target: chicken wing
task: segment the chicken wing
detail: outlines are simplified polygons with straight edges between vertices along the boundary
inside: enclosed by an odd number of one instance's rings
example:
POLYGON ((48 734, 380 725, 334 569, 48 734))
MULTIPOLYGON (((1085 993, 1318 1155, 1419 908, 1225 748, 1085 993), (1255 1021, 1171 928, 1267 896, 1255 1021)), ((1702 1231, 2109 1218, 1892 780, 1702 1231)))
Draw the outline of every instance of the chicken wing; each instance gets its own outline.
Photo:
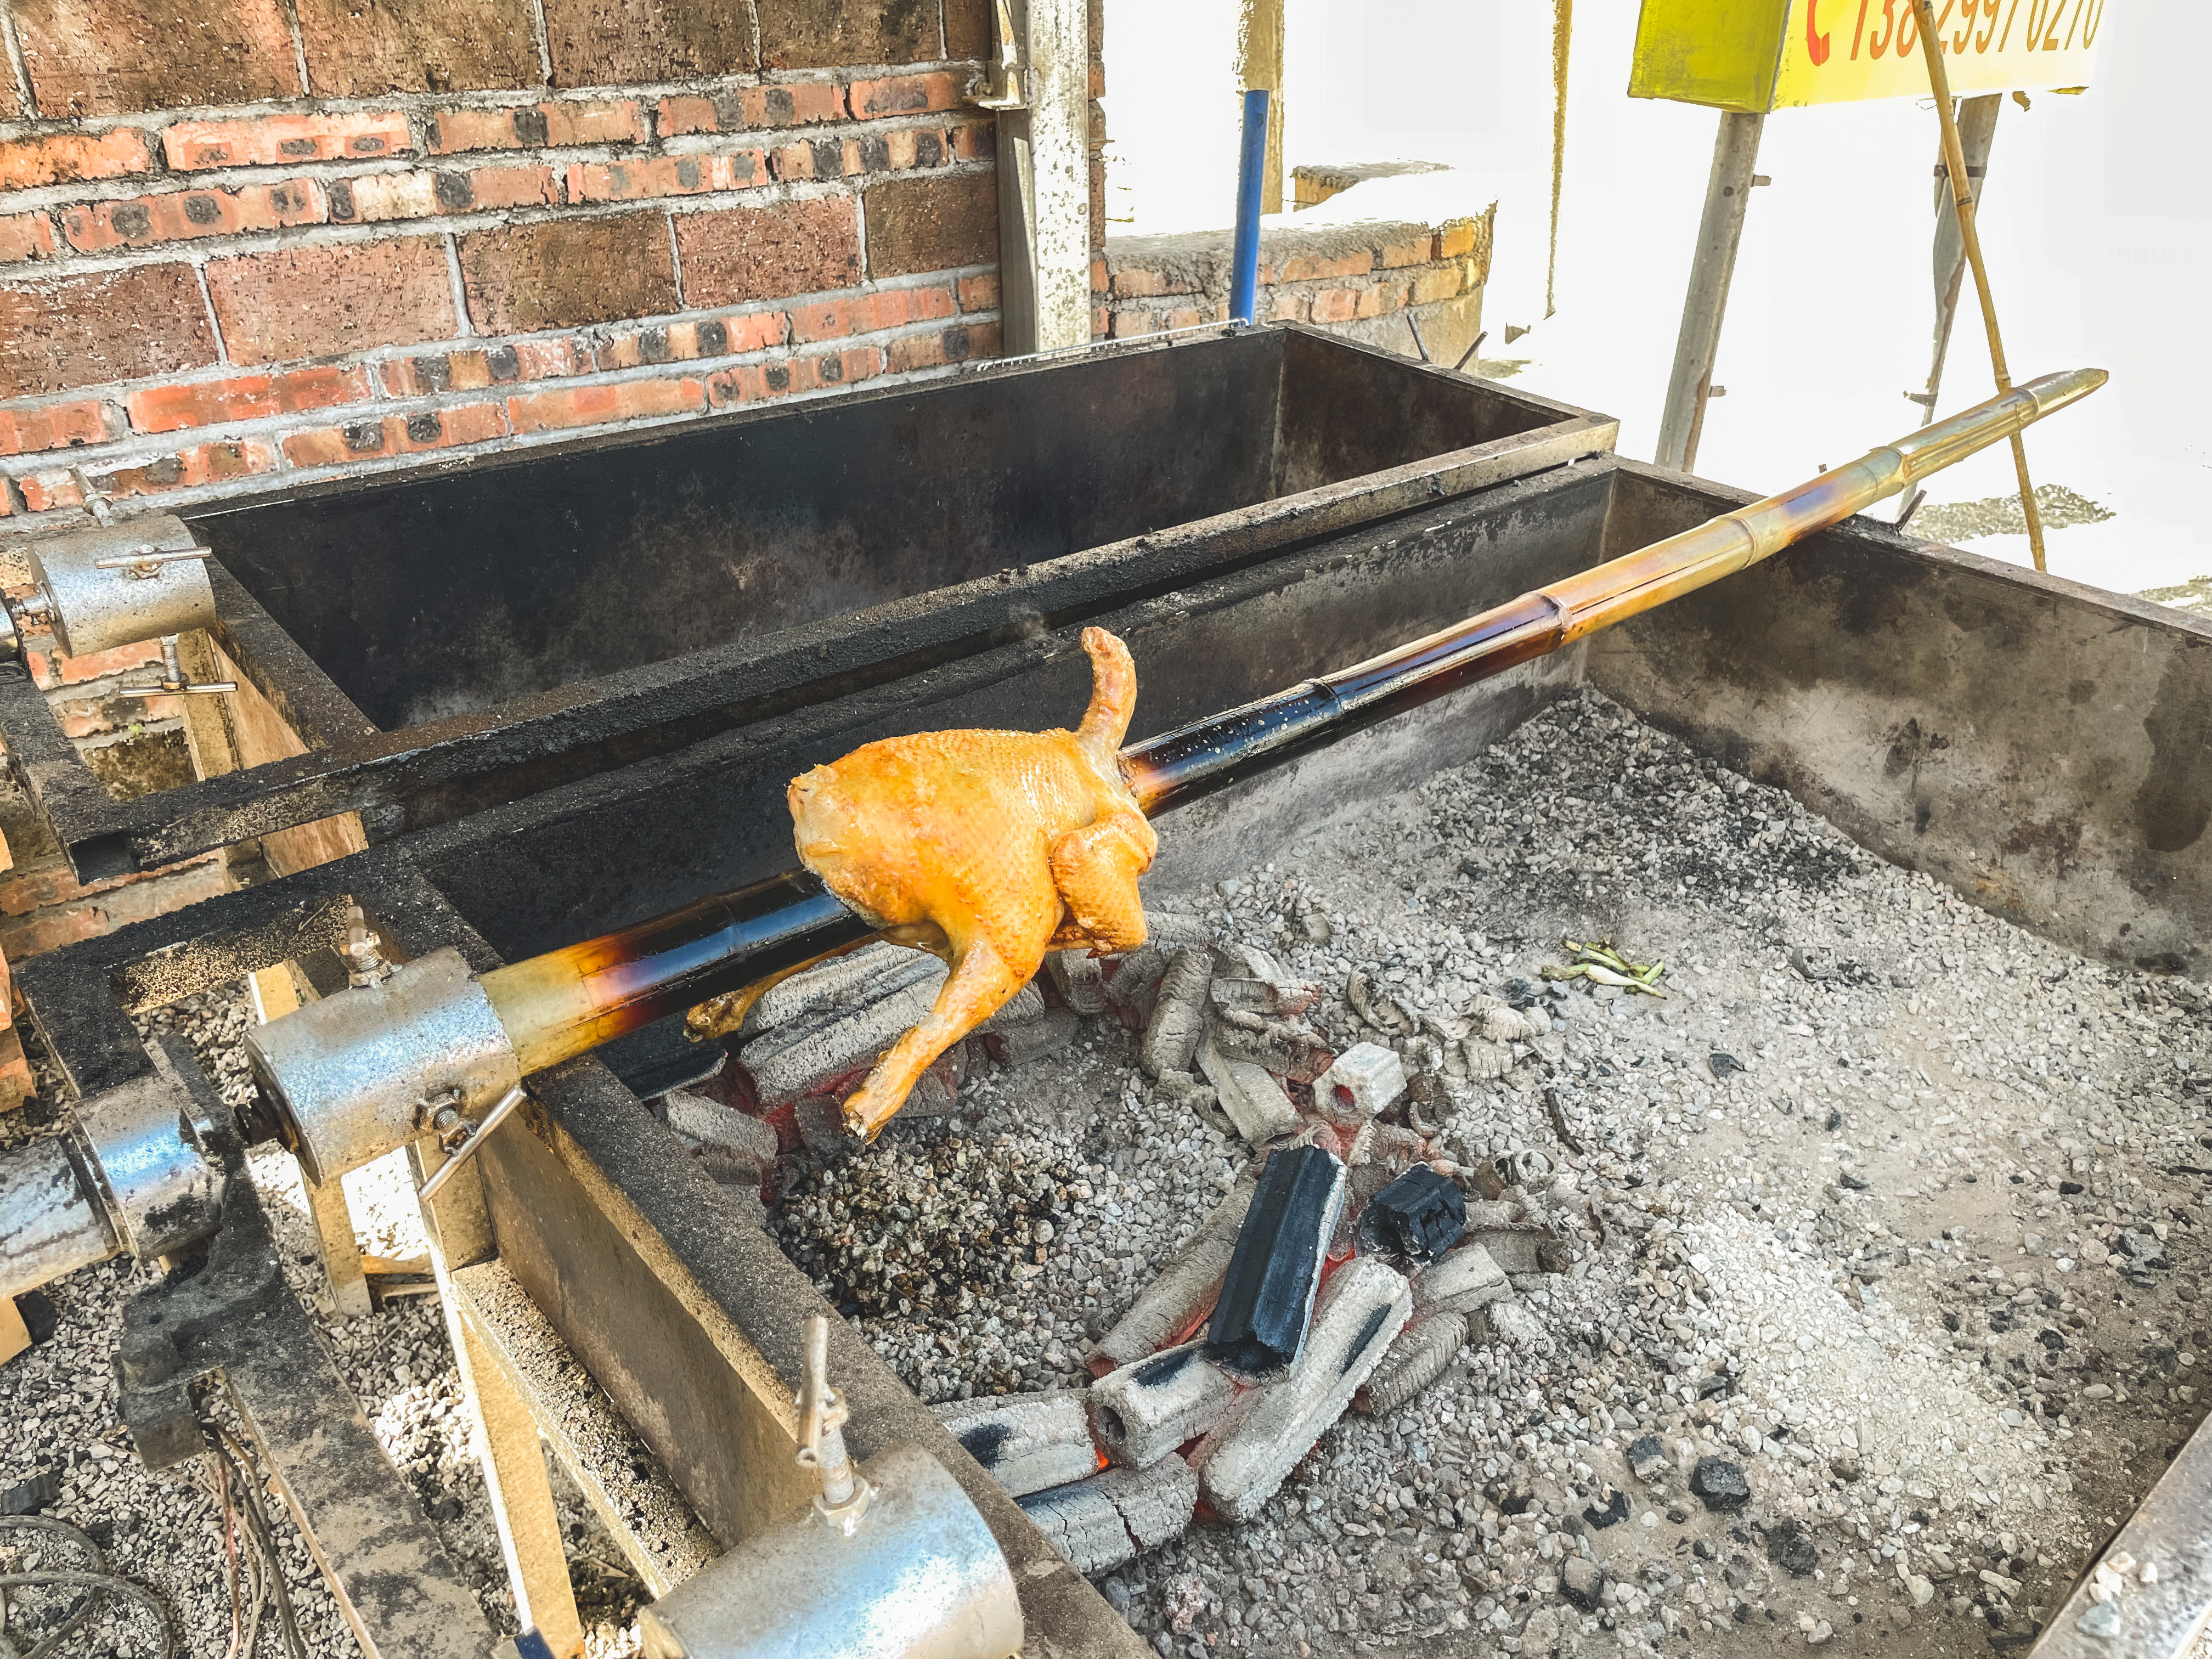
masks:
POLYGON ((1094 626, 1081 635, 1094 671, 1091 700, 1075 732, 949 731, 878 741, 794 780, 788 791, 799 857, 839 898, 898 941, 941 955, 951 969, 927 1020, 902 1035, 843 1107, 848 1129, 872 1139, 935 1059, 994 1013, 1035 975, 1048 950, 1087 947, 1095 954, 1127 951, 1143 943, 1146 928, 1136 878, 1152 865, 1158 842, 1120 769, 1117 754, 1134 708, 1134 665, 1121 640, 1094 626))

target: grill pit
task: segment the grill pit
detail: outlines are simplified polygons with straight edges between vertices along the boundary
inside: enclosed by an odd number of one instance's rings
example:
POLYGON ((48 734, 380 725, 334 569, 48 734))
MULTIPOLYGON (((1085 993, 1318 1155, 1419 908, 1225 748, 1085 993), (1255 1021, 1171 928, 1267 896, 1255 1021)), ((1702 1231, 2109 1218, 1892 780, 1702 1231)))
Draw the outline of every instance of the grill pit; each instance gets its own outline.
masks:
MULTIPOLYGON (((1738 1000, 1749 998, 1753 975, 1816 975, 1846 960, 1872 960, 1818 929, 1796 965, 1754 924, 1745 894, 1758 883, 1706 904, 1718 920, 1689 903, 1696 868, 1674 855, 1686 848, 1711 863, 1729 837, 1773 833, 1772 844, 1818 863, 1850 855, 1832 838, 1816 847, 1790 834, 1796 812, 1778 795, 1746 796, 1770 821, 1756 823, 1722 802, 1661 801, 1644 758, 1607 752, 1564 785, 1554 776, 1574 748, 1528 750, 1525 773, 1477 792, 1482 800, 1557 785, 1557 797, 1524 800, 1528 824, 1478 822, 1459 805, 1397 793, 1477 756, 1586 675, 1686 735, 1702 753, 1729 758, 1803 799, 1818 802, 1853 837, 1947 884, 1922 888, 1922 925, 1936 917, 1960 970, 1987 925, 1945 896, 1950 891, 2026 915, 2064 943, 2110 958, 2138 960, 2148 975, 2188 968, 2202 957, 2207 792, 2201 744, 2190 747, 2206 665, 2203 629, 2142 608, 2065 589, 2063 585, 1917 546, 1862 521, 1841 526, 1792 553, 1601 638, 1374 730, 1355 744, 1303 756, 1291 768, 1180 810, 1165 824, 1164 866, 1152 879, 1163 919, 1181 907, 1195 932, 1172 942, 1198 950, 1206 1018, 1149 1071, 1128 1047, 1134 1031, 1100 1013, 1079 1013, 1100 983, 1074 973, 1054 981, 1036 1018, 986 1036, 947 1116, 896 1132, 948 1161, 965 1149, 970 1177, 990 1200, 968 1218, 983 1290, 1006 1306, 980 1349, 1006 1386, 1079 1382, 1098 1355, 1079 1345, 1099 1340, 1089 1319, 1055 1316, 1055 1328, 1023 1327, 1019 1314, 1065 1248, 1058 1223, 1047 1240, 1033 1225, 1027 1261, 1006 1249, 997 1223, 1008 1182, 988 1181, 1025 1158, 1025 1200, 1040 1195, 1030 1176, 1048 1170, 1060 1185, 1091 1181, 1090 1203, 1120 1206, 1115 1223, 1158 1222, 1159 1249, 1094 1257, 1077 1298, 1131 1299, 1179 1231, 1192 1225, 1245 1156, 1240 1133, 1207 1115, 1221 1096, 1205 1066, 1191 1071, 1210 1022, 1219 1036, 1231 1030, 1227 1016, 1316 1024, 1340 1055, 1363 1039, 1391 1047, 1423 1124, 1445 1135, 1443 1152, 1468 1164, 1480 1197, 1468 1205, 1473 1234, 1509 1279, 1514 1299, 1448 1310, 1468 1321, 1475 1338, 1413 1403, 1364 1425, 1348 1418, 1270 1504, 1297 1500, 1298 1524, 1315 1529, 1325 1518, 1340 1534, 1324 1548, 1290 1532, 1249 1531, 1270 1525, 1266 1507, 1245 1532, 1199 1529, 1109 1577, 1114 1594, 1103 1601, 1058 1565, 1038 1528, 850 1329, 832 1333, 855 1413, 850 1431, 858 1454, 910 1439, 933 1448, 992 1519, 1038 1628, 1074 1652, 1124 1651, 1126 1631, 1107 1602, 1136 1607, 1139 1623, 1186 1646, 1198 1623, 1223 1639, 1258 1626, 1258 1648, 1371 1641, 1365 1622, 1358 1632, 1327 1630, 1324 1614, 1304 1638, 1273 1631, 1256 1601, 1227 1626, 1228 1595, 1285 1597, 1291 1553, 1304 1552, 1301 1572, 1318 1572, 1341 1622, 1348 1607, 1385 1623, 1480 1614, 1483 1596, 1494 1598, 1529 1641, 1563 1639, 1564 1623, 1525 1633, 1530 1609, 1578 1607, 1648 1635, 1653 1610, 1605 1597, 1601 1577, 1627 1526, 1681 1506, 1692 1520, 1705 1512, 1686 1478, 1706 1457, 1708 1495, 1727 1492, 1726 1450, 1691 1429, 1734 1434, 1740 1446, 1747 1426, 1767 1440, 1805 1443, 1781 1418, 1698 1422, 1684 1401, 1680 1423, 1655 1407, 1651 1422, 1626 1421, 1628 1384, 1597 1376, 1573 1346, 1577 1330, 1616 1332, 1628 1303, 1577 1288, 1573 1276, 1600 1243, 1595 1224, 1577 1228, 1558 1189, 1564 1174, 1596 1205, 1584 1222, 1602 1224, 1603 1251, 1620 1237, 1658 1234, 1690 1202, 1690 1167, 1680 1157, 1718 1143, 1717 1127, 1691 1136, 1686 1106, 1675 1103, 1680 1122, 1665 1126, 1669 1097, 1599 1109, 1571 1090, 1554 1103, 1528 1089, 1521 1040, 1485 1005, 1479 1030, 1456 1043, 1465 1080, 1448 1063, 1455 1033, 1385 1029, 1397 1020, 1389 1007, 1413 992, 1390 980, 1393 951, 1416 989, 1449 975, 1473 1028, 1474 996, 1527 974, 1547 930, 1603 927, 1638 955, 1672 951, 1680 966, 1686 940, 1711 975, 1735 974, 1738 1000), (1453 1513, 1454 1546, 1499 1529, 1495 1571, 1527 1555, 1527 1573, 1558 1567, 1569 1601, 1523 1601, 1510 1587, 1471 1581, 1455 1558, 1456 1582, 1472 1595, 1447 1606, 1437 1562, 1419 1563, 1431 1605, 1384 1581, 1406 1564, 1394 1552, 1443 1536, 1437 1472, 1447 1430, 1466 1433, 1478 1398, 1484 1409, 1479 1480, 1458 1468, 1455 1506, 1480 1497, 1471 1516, 1453 1513), (1673 1485, 1650 1490, 1608 1477, 1619 1489, 1602 1504, 1575 1466, 1597 1453, 1518 1468, 1508 1458, 1492 1475, 1484 1463, 1533 1449, 1492 1431, 1487 1407, 1510 1408, 1524 1419, 1515 1433, 1542 1437, 1525 1413, 1574 1410, 1623 1452, 1673 1485), (1530 1516, 1582 1517, 1597 1559, 1544 1561, 1530 1516), (1285 999, 1253 990, 1265 981, 1246 946, 1287 958, 1316 994, 1285 999), (1483 1085, 1488 1103, 1454 1152, 1449 1139, 1454 1091, 1483 1085), (1432 922, 1449 908, 1462 941, 1422 938, 1417 952, 1408 927, 1425 913, 1432 922), (2092 788, 2049 757, 2094 754, 2101 769, 2092 788), (1454 1389, 1470 1395, 1449 1425, 1431 1405, 1454 1389), (1332 1578, 1328 1564, 1359 1558, 1366 1581, 1332 1578), (1382 1583, 1398 1595, 1397 1613, 1358 1600, 1382 1583), (1119 1144, 1085 1146, 1083 1131, 1095 1119, 1119 1144), (1611 790, 1654 821, 1625 824, 1611 790), (1738 935, 1699 944, 1707 923, 1736 928, 1738 935), (1673 1135, 1655 1168, 1657 1117, 1673 1135), (1467 918, 1488 932, 1489 953, 1475 947, 1467 918), (1669 1212, 1654 1218, 1646 1188, 1656 1188, 1669 1212), (2067 682, 2045 684, 2034 674, 2063 666, 2067 682), (2023 653, 2023 637, 2048 641, 2051 648, 2023 653), (1003 1109, 971 1124, 966 1108, 1003 1109), (1234 880, 1243 887, 1207 892, 1206 884, 1234 880), (1303 951, 1333 959, 1297 966, 1303 951), (1647 865, 1647 830, 1661 856, 1647 865), (1413 1442, 1431 1452, 1428 1479, 1413 1442)), ((88 1093, 127 1084, 146 1064, 125 1013, 167 1004, 239 975, 293 958, 305 963, 343 937, 343 917, 359 902, 412 956, 452 944, 480 972, 771 872, 789 863, 783 782, 807 766, 895 731, 1035 722, 1039 708, 1074 708, 1082 700, 1083 665, 1066 627, 771 720, 679 753, 442 825, 26 964, 19 983, 70 1075, 88 1093)), ((663 1469, 692 1505, 709 1547, 727 1547, 800 1496, 777 1418, 795 1376, 795 1329, 816 1294, 727 1188, 715 1182, 767 1151, 757 1137, 722 1141, 714 1162, 690 1157, 639 1105, 680 1079, 668 1078, 655 1056, 615 1052, 579 1060, 536 1079, 536 1110, 511 1120, 476 1160, 497 1258, 479 1258, 454 1279, 479 1316, 500 1290, 516 1306, 539 1310, 536 1352, 561 1352, 640 1432, 630 1467, 663 1469)), ((1455 500, 1172 592, 1134 599, 1102 620, 1132 641, 1148 681, 1139 718, 1158 730, 1293 681, 1323 663, 1343 663, 1705 518, 1741 498, 1609 458, 1455 500)), ((2160 1073, 2120 1077, 2100 1098, 2116 1127, 2166 1126, 2170 1105, 2193 1111, 2178 1060, 2202 1048, 2179 984, 2100 967, 2098 1030, 2117 1030, 2120 998, 2151 1021, 2132 1040, 2148 1036, 2177 1064, 2160 1073)), ((1636 1304, 1659 1357, 1629 1344, 1641 1365, 1703 1342, 1697 1320, 1715 1318, 1734 1263, 1705 1237, 1662 1237, 1663 1252, 1629 1260, 1635 1277, 1648 1269, 1653 1305, 1636 1304), (1693 1309, 1692 1274, 1704 1274, 1716 1306, 1693 1309)), ((2118 1401, 2114 1433, 2137 1442, 2116 1468, 2145 1476, 2145 1404, 2169 1413, 2155 1425, 2179 1436, 2183 1372, 2160 1346, 2141 1352, 2099 1339, 2117 1377, 2111 1396, 2078 1394, 2086 1424, 2100 1399, 2118 1401)), ((2128 1212, 2110 1224, 2059 1207, 2079 1195, 2050 1188, 2050 1210, 2081 1234, 2086 1222, 2137 1236, 2136 1247, 2181 1260, 2194 1237, 2179 1219, 2158 1239, 2134 1189, 2112 1189, 2108 1200, 2128 1212)), ((1630 1022, 1609 1050, 1577 1056, 1559 1030, 1557 1056, 1613 1066, 1613 1079, 1665 1066, 1659 1027, 1630 1022), (1659 1042, 1660 1060, 1629 1067, 1626 1038, 1659 1042)), ((2085 1149, 2076 1155, 2148 1175, 2130 1146, 2106 1152, 2056 1122, 2021 1129, 2044 1162, 2062 1135, 2085 1149)), ((1811 1192, 1799 1166, 1818 1171, 1819 1146, 1802 1153, 1786 1144, 1743 1203, 1786 1186, 1791 1201, 1811 1192)), ((1841 1327, 1823 1299, 1833 1286, 1777 1281, 1799 1326, 1841 1327)), ((2020 1529, 1988 1533, 2006 1571, 1987 1569, 2026 1588, 2035 1560, 2010 1552, 2036 1540, 2014 1514, 1998 1514, 2020 1529)), ((1278 1033, 1238 1026, 1213 1052, 1291 1055, 1278 1033)), ((2001 1310, 2012 1330, 1996 1334, 2034 1340, 2045 1360, 2022 1351, 2028 1376, 2065 1370, 2014 1309, 2001 1310)), ((1759 1534, 1762 1454, 1746 1449, 1748 1505, 1737 1514, 1747 1540, 1759 1534)), ((1929 1579, 1928 1606, 1999 1588, 1973 1574, 1929 1579)), ((1426 1136, 1413 1121, 1369 1126, 1398 1156, 1417 1153, 1426 1136)), ((1279 1079, 1260 1067, 1296 1112, 1304 1105, 1297 1074, 1321 1056, 1310 1048, 1279 1079)), ((1913 1265, 1844 1255, 1881 1292, 1913 1265)), ((2007 963, 2056 970, 2071 960, 2029 940, 2007 963)), ((1799 1522, 1826 1572, 1834 1517, 1799 1522)), ((1869 1581, 1855 1570, 1847 1595, 1860 1595, 1860 1613, 1878 1611, 1869 1581)), ((2150 1304, 2162 1344, 2186 1316, 2150 1304)), ((1793 1020, 1820 1035, 1824 1008, 1792 1007, 1793 1020)), ((1895 1479, 1907 1498, 1909 1474, 1880 1474, 1880 1434, 1869 1433, 1876 1480, 1895 1479)), ((928 1196, 884 1189, 884 1196, 921 1213, 928 1196)), ((571 1419, 558 1409, 539 1417, 557 1442, 571 1419)), ((640 1572, 648 1570, 650 1543, 623 1542, 640 1572)), ((1955 1123, 1917 1130, 1948 1151, 1955 1123)), ((1857 994, 1864 988, 1820 979, 1821 996, 1857 994)), ((1780 1553, 1800 1560, 1799 1532, 1786 1531, 1780 1553)), ((1962 1330, 1930 1341, 1984 1334, 1961 1313, 1962 1330)), ((1787 1372, 1792 1346, 1766 1358, 1787 1372)), ((1753 1074, 1730 1075, 1729 1089, 1751 1086, 1753 1074)), ((1786 1450, 1773 1467, 1790 1473, 1796 1455, 1786 1450)), ((1776 1053, 1738 1054, 1755 1068, 1776 1053)), ((1723 1105, 1721 1124, 1733 1127, 1737 1105, 1723 1105)), ((1481 1644, 1490 1636, 1464 1635, 1460 1645, 1481 1644)), ((1766 1322, 1736 1321, 1739 1328, 1763 1330, 1766 1322)))

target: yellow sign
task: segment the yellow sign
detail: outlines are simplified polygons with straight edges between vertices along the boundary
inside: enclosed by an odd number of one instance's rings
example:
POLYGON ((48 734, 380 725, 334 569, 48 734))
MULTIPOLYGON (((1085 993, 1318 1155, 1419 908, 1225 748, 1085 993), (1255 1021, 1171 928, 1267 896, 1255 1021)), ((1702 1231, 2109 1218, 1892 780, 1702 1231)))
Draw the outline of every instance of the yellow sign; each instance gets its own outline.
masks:
MULTIPOLYGON (((1913 0, 1643 0, 1630 90, 1633 96, 1667 98, 1747 113, 1808 105, 1929 95, 1913 0)), ((1954 94, 2085 85, 2106 0, 1936 0, 1936 34, 1954 94)))

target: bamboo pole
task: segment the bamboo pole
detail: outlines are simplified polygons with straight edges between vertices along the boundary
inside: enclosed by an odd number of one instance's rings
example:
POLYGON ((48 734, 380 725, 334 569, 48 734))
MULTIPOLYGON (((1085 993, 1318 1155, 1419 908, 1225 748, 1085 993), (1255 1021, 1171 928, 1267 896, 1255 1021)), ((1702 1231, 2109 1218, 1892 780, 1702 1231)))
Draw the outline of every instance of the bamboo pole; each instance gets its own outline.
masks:
MULTIPOLYGON (((1933 0, 1915 0, 1921 42, 1941 124, 1944 157, 1966 258, 1972 272, 1987 335, 1996 389, 2001 396, 2012 389, 1994 302, 1977 228, 1975 198, 1957 126, 1940 43, 1933 0)), ((2034 567, 2039 572, 2046 570, 2043 530, 2021 435, 2014 432, 2010 441, 2034 567)))

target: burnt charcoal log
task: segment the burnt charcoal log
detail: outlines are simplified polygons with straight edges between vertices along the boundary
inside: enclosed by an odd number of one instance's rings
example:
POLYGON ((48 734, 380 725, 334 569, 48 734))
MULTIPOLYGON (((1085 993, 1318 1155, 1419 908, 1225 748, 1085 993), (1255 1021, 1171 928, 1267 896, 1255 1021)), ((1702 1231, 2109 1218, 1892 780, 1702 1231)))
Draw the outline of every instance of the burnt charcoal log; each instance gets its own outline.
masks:
POLYGON ((1326 1254, 1345 1198, 1345 1166, 1332 1152, 1311 1143, 1273 1154, 1263 1169, 1231 1258, 1209 1327, 1206 1358, 1255 1382, 1277 1376, 1297 1361, 1303 1346, 1326 1254))
POLYGON ((1440 1257, 1462 1238, 1466 1221, 1466 1200, 1455 1182, 1425 1165, 1415 1165, 1382 1188, 1368 1203, 1360 1218, 1356 1235, 1362 1254, 1389 1253, 1415 1265, 1425 1265, 1440 1257))

